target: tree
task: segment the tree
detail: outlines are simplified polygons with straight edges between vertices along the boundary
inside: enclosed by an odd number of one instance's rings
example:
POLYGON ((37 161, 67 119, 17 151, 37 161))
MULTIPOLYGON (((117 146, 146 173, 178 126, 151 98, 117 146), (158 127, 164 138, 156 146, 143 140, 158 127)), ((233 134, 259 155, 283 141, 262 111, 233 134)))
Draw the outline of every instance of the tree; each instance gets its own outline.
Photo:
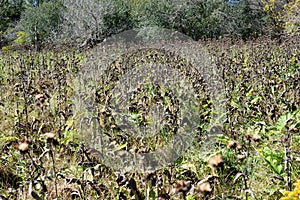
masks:
POLYGON ((20 19, 22 11, 24 10, 24 1, 22 0, 0 0, 0 45, 0 49, 3 44, 7 44, 8 43, 10 38, 8 37, 7 33, 10 32, 9 28, 14 28, 19 19, 20 19))
POLYGON ((64 9, 60 0, 53 1, 43 1, 36 2, 25 10, 23 14, 19 23, 19 30, 25 32, 27 39, 29 43, 34 43, 37 51, 40 43, 47 40, 51 40, 51 37, 55 35, 60 30, 60 26, 62 22, 62 15, 64 9))
POLYGON ((69 41, 81 42, 84 40, 92 39, 92 41, 100 41, 109 36, 116 33, 121 32, 127 29, 132 28, 132 25, 128 7, 122 0, 116 0, 112 1, 108 0, 104 0, 100 1, 96 0, 88 0, 84 1, 78 0, 67 0, 63 2, 66 9, 66 11, 64 14, 63 33, 61 39, 69 41))
POLYGON ((221 24, 224 30, 224 34, 229 34, 234 37, 235 36, 240 36, 244 39, 251 37, 256 37, 264 33, 264 30, 267 25, 267 21, 265 19, 266 14, 263 11, 262 6, 260 2, 247 0, 241 0, 236 4, 234 6, 226 7, 223 12, 224 13, 221 24))
POLYGON ((84 41, 100 41, 107 37, 125 30, 133 28, 141 28, 147 26, 159 27, 173 29, 177 30, 195 39, 206 38, 217 38, 223 35, 238 36, 245 38, 259 35, 265 26, 264 13, 260 6, 255 6, 252 0, 241 0, 232 6, 225 0, 193 0, 189 1, 167 0, 113 0, 115 1, 103 0, 99 1, 95 0, 88 0, 84 1, 76 0, 66 0, 64 3, 66 10, 64 17, 64 29, 63 36, 70 41, 76 41, 76 43, 84 41))
POLYGON ((173 27, 178 30, 183 30, 182 32, 190 36, 195 39, 206 38, 217 38, 226 35, 232 37, 238 37, 248 38, 252 36, 257 36, 261 33, 265 23, 264 18, 263 12, 260 7, 247 0, 242 0, 238 3, 233 6, 226 1, 222 0, 195 0, 182 6, 180 11, 177 11, 177 13, 182 13, 177 20, 172 20, 173 27))
POLYGON ((292 1, 284 5, 284 12, 282 16, 282 20, 284 21, 284 29, 286 33, 291 34, 300 34, 300 0, 294 0, 296 1, 292 1))
POLYGON ((286 1, 278 0, 266 0, 262 2, 264 3, 264 9, 266 13, 268 13, 270 19, 272 23, 275 34, 280 35, 284 33, 293 35, 294 34, 299 34, 300 32, 300 0, 284 0, 286 1))
POLYGON ((24 8, 23 5, 23 1, 21 0, 0 0, 0 8, 1 6, 0 13, 0 19, 1 17, 0 26, 0 31, 4 32, 8 27, 19 20, 22 12, 24 8))

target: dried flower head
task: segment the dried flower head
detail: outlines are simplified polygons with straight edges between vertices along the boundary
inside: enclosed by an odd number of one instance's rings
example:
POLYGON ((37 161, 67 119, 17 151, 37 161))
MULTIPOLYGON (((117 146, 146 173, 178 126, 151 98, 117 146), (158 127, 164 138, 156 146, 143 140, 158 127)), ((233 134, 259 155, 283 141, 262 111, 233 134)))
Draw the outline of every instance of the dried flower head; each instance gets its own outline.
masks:
POLYGON ((45 138, 46 142, 51 143, 55 145, 57 145, 58 144, 58 140, 56 138, 54 133, 50 132, 46 133, 42 136, 45 138))
POLYGON ((246 135, 245 136, 246 140, 251 140, 252 139, 252 135, 248 134, 246 135))
POLYGON ((261 140, 261 136, 257 134, 254 134, 253 136, 252 134, 252 138, 254 142, 259 142, 261 140))
POLYGON ((45 132, 44 137, 46 140, 50 140, 55 138, 55 134, 51 132, 47 133, 46 134, 45 132))
POLYGON ((218 167, 222 165, 223 163, 223 156, 221 154, 217 154, 219 155, 216 155, 211 158, 210 157, 209 164, 210 166, 214 167, 218 167))
POLYGON ((199 184, 198 184, 196 188, 197 191, 204 193, 208 193, 212 192, 212 188, 209 182, 204 182, 199 184))
POLYGON ((173 194, 182 193, 187 193, 191 188, 191 181, 182 180, 178 180, 180 181, 177 181, 173 187, 172 192, 173 194))
POLYGON ((237 159, 241 161, 245 159, 246 157, 246 155, 242 154, 238 154, 236 157, 237 159))
POLYGON ((237 144, 235 140, 230 141, 228 143, 228 147, 231 148, 235 148, 237 144))
POLYGON ((126 156, 127 152, 123 150, 119 150, 118 152, 117 150, 117 154, 119 157, 123 157, 126 156))
POLYGON ((35 97, 35 99, 40 101, 43 102, 44 102, 45 98, 46 97, 42 94, 37 94, 35 97))
POLYGON ((243 147, 241 145, 237 145, 236 148, 237 152, 238 151, 242 150, 243 147))
POLYGON ((29 144, 26 142, 21 142, 23 143, 19 143, 18 147, 17 147, 20 152, 23 153, 27 153, 29 148, 29 144))
POLYGON ((299 132, 299 129, 294 127, 292 128, 290 128, 289 131, 293 133, 295 133, 299 132))

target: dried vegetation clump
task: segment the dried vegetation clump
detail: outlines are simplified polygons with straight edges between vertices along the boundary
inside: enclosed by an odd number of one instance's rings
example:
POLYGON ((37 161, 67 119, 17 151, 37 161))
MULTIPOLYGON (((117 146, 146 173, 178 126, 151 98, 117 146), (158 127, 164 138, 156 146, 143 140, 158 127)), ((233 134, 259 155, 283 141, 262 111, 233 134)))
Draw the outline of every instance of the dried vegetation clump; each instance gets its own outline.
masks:
MULTIPOLYGON (((74 84, 72 80, 85 62, 85 54, 43 52, 39 53, 19 53, 3 54, 0 60, 0 148, 0 190, 3 197, 11 199, 77 199, 129 199, 133 197, 137 199, 212 199, 225 198, 232 199, 261 198, 278 199, 283 196, 282 190, 294 191, 293 185, 300 171, 299 161, 300 93, 299 85, 300 75, 300 57, 299 38, 292 41, 284 41, 280 43, 266 39, 244 42, 238 41, 205 41, 199 42, 206 47, 220 70, 226 92, 226 120, 223 126, 222 134, 212 140, 202 140, 206 134, 205 126, 201 127, 201 133, 194 143, 176 162, 155 171, 146 173, 130 172, 122 174, 103 164, 97 151, 76 139, 78 132, 74 124, 72 99, 74 84), (201 145, 205 142, 214 142, 210 149, 202 150, 201 145)), ((114 79, 119 78, 115 74, 123 75, 131 67, 130 62, 123 65, 113 67, 106 73, 112 75, 97 90, 97 101, 100 109, 97 117, 102 128, 106 130, 110 141, 123 148, 118 149, 121 157, 123 151, 136 152, 150 152, 164 145, 166 141, 176 133, 175 128, 180 117, 177 113, 178 103, 173 94, 151 83, 152 91, 150 96, 148 85, 141 86, 132 96, 129 108, 130 112, 138 114, 135 119, 137 125, 144 126, 151 122, 147 108, 160 101, 169 117, 166 124, 168 131, 156 133, 154 137, 143 140, 129 136, 120 130, 113 118, 113 114, 105 100, 110 93, 114 79)), ((199 98, 203 109, 198 111, 204 124, 210 120, 212 106, 209 98, 203 99, 199 98)), ((186 73, 189 78, 202 92, 206 91, 203 81, 192 73, 186 73)), ((175 62, 183 73, 188 72, 190 68, 175 62)), ((161 59, 160 52, 152 51, 152 59, 161 59)), ((141 58, 143 51, 134 53, 141 58)))

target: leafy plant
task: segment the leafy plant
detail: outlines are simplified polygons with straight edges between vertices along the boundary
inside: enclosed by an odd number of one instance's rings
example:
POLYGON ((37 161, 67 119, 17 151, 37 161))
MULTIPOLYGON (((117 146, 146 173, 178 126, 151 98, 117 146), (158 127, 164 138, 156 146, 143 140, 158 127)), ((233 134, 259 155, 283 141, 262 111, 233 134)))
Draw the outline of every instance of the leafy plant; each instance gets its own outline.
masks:
POLYGON ((267 147, 265 147, 262 151, 263 156, 265 160, 269 165, 272 170, 277 174, 283 176, 284 174, 284 168, 283 164, 284 158, 284 154, 283 152, 277 153, 273 150, 267 147))

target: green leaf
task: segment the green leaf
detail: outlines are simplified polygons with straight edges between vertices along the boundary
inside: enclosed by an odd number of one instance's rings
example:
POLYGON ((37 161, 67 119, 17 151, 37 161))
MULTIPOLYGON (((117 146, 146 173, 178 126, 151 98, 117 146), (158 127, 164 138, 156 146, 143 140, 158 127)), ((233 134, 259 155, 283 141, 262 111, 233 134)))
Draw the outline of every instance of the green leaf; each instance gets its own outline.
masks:
POLYGON ((240 107, 239 104, 238 104, 232 100, 230 103, 231 106, 235 108, 239 108, 240 107))
POLYGON ((294 127, 294 128, 298 128, 296 129, 300 128, 300 122, 299 122, 295 124, 294 127))
POLYGON ((127 143, 123 144, 122 144, 116 147, 115 150, 116 151, 120 150, 126 147, 127 145, 127 143))
POLYGON ((185 197, 187 198, 185 199, 190 200, 195 200, 196 199, 193 195, 189 195, 185 197))
POLYGON ((70 129, 73 125, 74 124, 74 120, 72 119, 68 121, 66 125, 67 125, 65 129, 65 131, 71 130, 70 129))
POLYGON ((276 125, 277 130, 282 131, 285 127, 288 121, 293 118, 293 115, 290 113, 286 113, 288 114, 285 114, 281 116, 280 117, 277 122, 276 125))

